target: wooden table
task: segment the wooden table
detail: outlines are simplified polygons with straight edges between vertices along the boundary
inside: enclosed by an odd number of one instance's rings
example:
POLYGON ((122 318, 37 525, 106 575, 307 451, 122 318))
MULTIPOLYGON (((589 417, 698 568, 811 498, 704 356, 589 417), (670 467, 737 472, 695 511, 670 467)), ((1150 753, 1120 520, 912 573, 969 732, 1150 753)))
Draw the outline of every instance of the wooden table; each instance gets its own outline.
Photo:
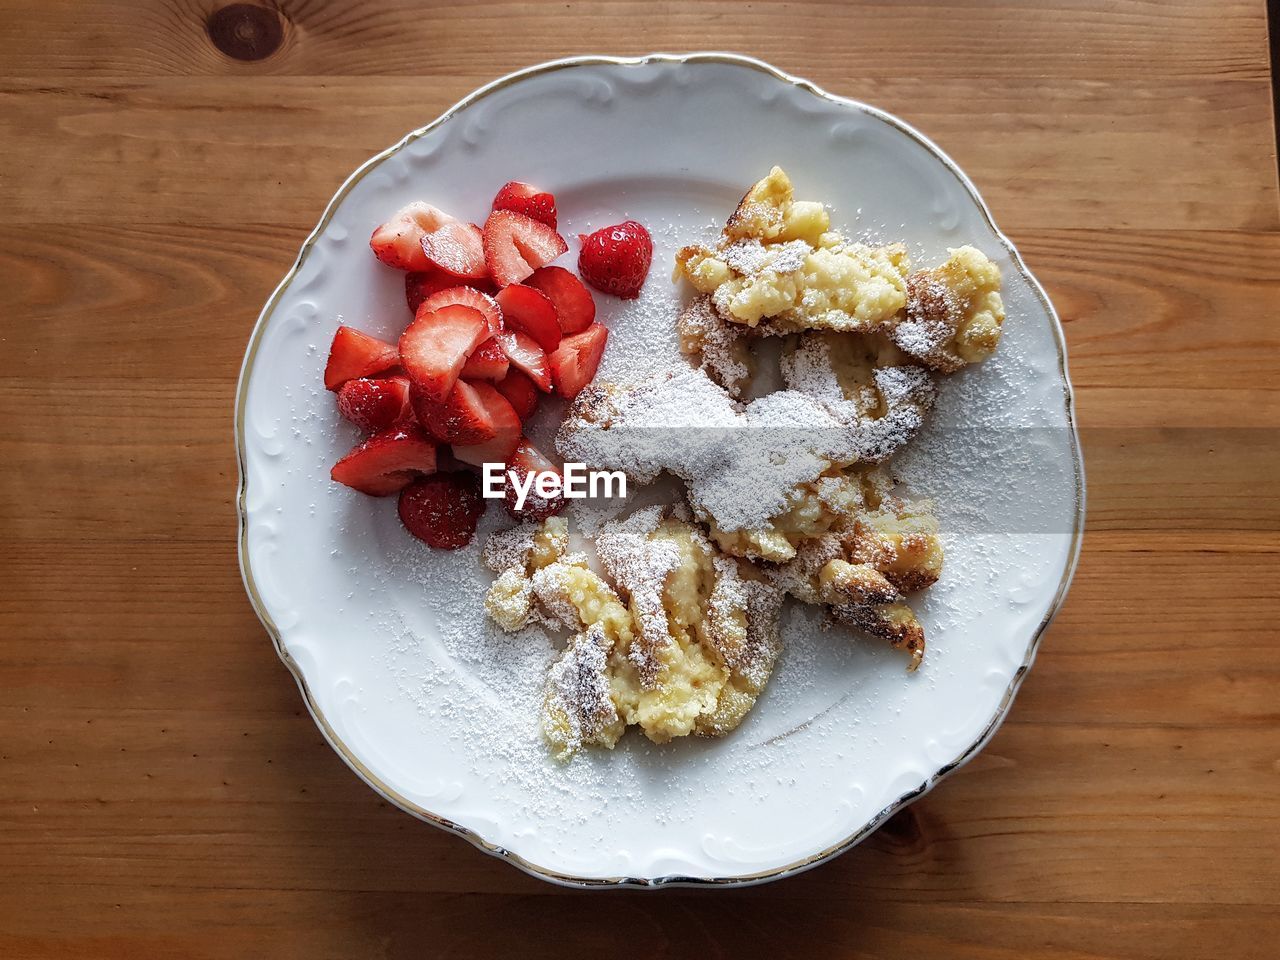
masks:
POLYGON ((887 2, 342 3, 281 0, 278 14, 200 0, 0 1, 0 399, 0 956, 7 958, 597 956, 805 956, 949 958, 1267 958, 1280 952, 1280 604, 1276 426, 1280 426, 1280 224, 1265 7, 1262 0, 887 2), (564 891, 529 878, 380 802, 322 741, 245 599, 236 565, 231 405, 240 359, 256 314, 339 182, 359 163, 491 77, 557 55, 697 48, 740 50, 896 113, 934 137, 970 173, 1057 303, 1067 329, 1090 480, 1089 532, 1072 592, 1004 729, 974 763, 846 856, 798 878, 754 890, 603 894, 564 891))

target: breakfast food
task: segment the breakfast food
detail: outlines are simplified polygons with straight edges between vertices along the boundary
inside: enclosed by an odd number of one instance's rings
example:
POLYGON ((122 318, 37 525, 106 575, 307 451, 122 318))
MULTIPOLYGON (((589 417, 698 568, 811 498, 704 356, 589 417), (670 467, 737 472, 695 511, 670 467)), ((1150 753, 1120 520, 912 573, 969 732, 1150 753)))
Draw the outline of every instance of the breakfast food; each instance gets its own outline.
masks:
POLYGON ((578 395, 557 436, 557 448, 565 457, 624 472, 641 484, 667 473, 683 480, 685 500, 721 564, 733 562, 781 594, 825 608, 831 621, 905 649, 912 672, 924 661, 925 632, 907 597, 933 584, 942 573, 943 549, 931 503, 898 496, 884 466, 919 432, 936 397, 939 376, 989 357, 997 346, 1004 318, 997 266, 971 246, 951 250, 942 265, 914 271, 903 243, 874 246, 849 240, 833 230, 821 204, 795 200, 787 174, 777 167, 747 192, 714 245, 688 245, 677 253, 675 278, 691 285, 695 294, 673 321, 689 365, 630 381, 618 379, 593 383, 578 395), (749 400, 760 339, 781 337, 780 388, 749 400))
POLYGON ((652 239, 644 226, 636 221, 630 220, 613 226, 602 228, 588 235, 580 235, 579 273, 585 281, 600 291, 612 294, 624 299, 633 299, 637 297, 649 270, 653 251, 652 239))
POLYGON ((790 178, 776 166, 743 197, 714 246, 689 245, 677 253, 676 277, 687 279, 697 291, 709 297, 721 320, 773 335, 808 330, 886 334, 902 351, 932 369, 947 373, 991 356, 998 344, 1004 316, 998 267, 970 245, 951 250, 948 260, 939 267, 911 272, 906 247, 899 242, 877 247, 850 240, 830 229, 829 217, 821 204, 795 200, 790 178))
POLYGON ((332 479, 372 496, 396 495, 404 529, 431 548, 458 549, 471 543, 486 504, 477 473, 500 465, 505 485, 496 491, 516 523, 489 536, 480 557, 494 577, 484 599, 485 614, 502 631, 543 630, 560 644, 545 678, 540 727, 553 756, 566 760, 587 747, 614 748, 630 726, 658 745, 687 736, 720 737, 740 726, 764 691, 782 650, 779 625, 785 598, 822 608, 829 622, 903 650, 909 672, 924 663, 927 636, 910 600, 941 577, 945 552, 931 501, 904 496, 889 471, 893 459, 922 429, 946 375, 992 356, 1006 320, 997 265, 972 246, 958 246, 937 263, 917 267, 902 242, 875 244, 840 234, 822 203, 796 199, 789 176, 777 166, 748 190, 713 243, 684 245, 675 255, 674 279, 689 295, 663 319, 678 345, 664 365, 614 363, 607 378, 596 377, 611 341, 590 288, 618 299, 620 323, 645 284, 655 250, 650 230, 633 219, 579 234, 578 275, 552 262, 567 251, 554 194, 517 180, 500 187, 481 228, 427 203, 410 204, 374 231, 370 245, 381 263, 405 271, 405 297, 412 315, 395 344, 343 326, 336 333, 324 375, 342 417, 371 435, 334 466, 332 479), (656 505, 618 510, 584 524, 560 481, 581 466, 616 472, 638 485, 673 476, 678 492, 656 505), (546 393, 570 402, 554 436, 563 465, 533 444, 526 428, 546 393), (777 358, 777 378, 762 377, 765 358, 777 358))
POLYGON ((567 757, 584 745, 614 746, 627 725, 636 725, 657 744, 694 733, 716 737, 736 728, 764 688, 779 652, 777 621, 783 592, 716 549, 685 512, 677 508, 651 507, 604 526, 596 537, 596 548, 613 585, 589 568, 585 555, 569 553, 566 520, 558 517, 495 535, 486 547, 484 561, 498 575, 486 600, 486 611, 505 630, 516 630, 537 621, 569 632, 569 641, 549 674, 542 729, 557 756, 567 757))
MULTIPOLYGON (((558 232, 555 195, 515 180, 500 187, 482 229, 424 201, 409 204, 373 230, 369 245, 379 262, 405 272, 405 297, 412 317, 393 344, 345 325, 336 330, 324 372, 325 387, 336 392, 339 414, 370 436, 333 465, 331 479, 372 497, 399 494, 399 516, 407 531, 433 548, 456 549, 469 543, 485 506, 475 476, 465 469, 499 464, 514 476, 555 472, 557 468, 524 434, 524 425, 536 412, 540 394, 555 392, 571 400, 593 379, 607 346, 607 329, 596 322, 593 296, 575 275, 550 263, 569 248, 558 232), (462 469, 437 474, 443 462, 462 469)), ((544 517, 562 508, 564 499, 537 495, 515 499, 507 489, 507 509, 515 518, 544 517)), ((632 296, 647 274, 647 259, 639 272, 631 261, 625 282, 632 296)), ((628 237, 649 238, 643 227, 629 220, 628 237)))

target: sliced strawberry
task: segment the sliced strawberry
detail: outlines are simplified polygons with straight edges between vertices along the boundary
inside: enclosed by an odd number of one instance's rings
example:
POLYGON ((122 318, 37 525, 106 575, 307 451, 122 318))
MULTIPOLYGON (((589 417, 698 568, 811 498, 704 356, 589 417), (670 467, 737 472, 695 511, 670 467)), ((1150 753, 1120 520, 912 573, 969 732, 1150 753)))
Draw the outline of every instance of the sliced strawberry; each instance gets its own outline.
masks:
POLYGON ((652 240, 646 228, 636 221, 629 220, 622 223, 600 229, 588 235, 580 235, 581 244, 578 266, 582 279, 601 291, 627 300, 637 297, 649 270, 653 252, 652 240))
POLYGON ((478 381, 473 383, 460 379, 445 400, 437 401, 415 390, 411 397, 413 411, 424 430, 442 443, 470 445, 482 443, 495 437, 498 431, 490 408, 494 407, 491 394, 496 392, 492 385, 478 381))
POLYGON ((469 356, 461 371, 460 376, 468 379, 494 381, 501 380, 509 370, 510 362, 503 348, 494 337, 489 337, 469 356))
POLYGON ((340 326, 334 335, 324 374, 324 384, 327 389, 336 390, 349 379, 371 376, 396 365, 400 361, 395 346, 346 326, 340 326))
POLYGON ((486 263, 490 274, 500 287, 522 281, 536 269, 543 266, 562 254, 568 249, 564 239, 552 228, 527 216, 506 210, 494 210, 489 216, 483 229, 483 243, 486 263))
POLYGON ((522 486, 529 482, 526 478, 529 473, 534 473, 534 482, 530 485, 522 506, 517 507, 517 492, 510 476, 506 480, 504 498, 506 508, 512 517, 523 520, 542 520, 561 511, 566 503, 562 490, 547 498, 537 492, 536 482, 539 475, 550 473, 562 474, 562 470, 558 468, 550 461, 526 438, 522 437, 512 456, 507 460, 506 471, 514 471, 522 486))
POLYGON ((467 472, 439 473, 411 484, 401 491, 398 506, 399 518, 409 533, 434 548, 457 549, 470 542, 485 507, 476 475, 467 472))
POLYGON ((522 214, 547 225, 553 229, 557 228, 557 210, 554 196, 522 181, 510 181, 500 189, 493 202, 493 210, 507 210, 522 214))
POLYGON ((558 347, 562 334, 554 305, 542 292, 521 284, 512 284, 499 291, 496 300, 502 312, 504 323, 507 327, 527 333, 546 351, 550 352, 558 347))
POLYGON ((399 342, 400 359, 414 387, 432 399, 443 400, 453 387, 467 358, 480 343, 490 335, 481 311, 458 304, 448 304, 433 310, 427 309, 429 300, 420 307, 416 317, 402 335, 399 342))
POLYGON ((512 330, 499 335, 498 339, 512 365, 528 375, 538 388, 544 392, 551 392, 552 382, 547 362, 547 354, 532 337, 524 333, 512 330))
POLYGON ((437 473, 466 470, 476 472, 473 466, 456 459, 448 446, 440 446, 437 451, 437 473))
POLYGON ((404 270, 423 271, 431 269, 432 265, 422 247, 422 238, 447 223, 457 222, 454 218, 433 206, 422 202, 415 202, 398 211, 391 219, 374 230, 370 240, 370 246, 378 259, 389 266, 404 270))
POLYGON ((478 279, 487 276, 481 230, 473 224, 455 220, 441 225, 433 232, 425 234, 421 239, 421 246, 428 260, 445 272, 461 278, 478 279))
POLYGON ((409 404, 409 380, 405 377, 398 376, 380 379, 352 379, 344 383, 338 392, 338 409, 343 417, 370 433, 376 433, 390 428, 402 422, 412 414, 409 404))
POLYGON ((575 397, 594 377, 606 345, 608 330, 600 324, 593 324, 584 331, 564 338, 560 346, 548 359, 556 390, 562 396, 568 399, 575 397))
POLYGON ((525 283, 546 295, 556 309, 558 322, 564 334, 577 333, 589 327, 594 320, 596 309, 593 296, 579 278, 564 268, 556 266, 548 266, 536 270, 525 283))
POLYGON ((405 286, 406 300, 411 311, 416 314, 418 308, 424 300, 437 292, 457 285, 459 279, 439 270, 407 272, 405 276, 405 286))
POLYGON ((486 463, 505 463, 518 445, 522 430, 520 421, 514 409, 501 393, 488 384, 477 382, 471 384, 495 432, 491 439, 475 444, 452 444, 453 455, 460 461, 481 467, 486 463))
POLYGON ((490 332, 495 334, 501 332, 504 328, 502 313, 493 297, 468 285, 456 285, 437 291, 427 298, 419 308, 434 311, 446 305, 457 304, 479 310, 484 316, 490 332))
POLYGON ((462 284, 486 294, 492 295, 497 289, 488 277, 464 280, 440 270, 432 270, 424 272, 410 272, 405 275, 406 297, 410 310, 415 313, 423 301, 442 290, 454 288, 462 284))
POLYGON ((403 488, 418 476, 433 473, 436 468, 436 446, 417 426, 397 426, 367 439, 336 463, 331 470, 331 479, 372 496, 387 496, 403 488))
POLYGON ((527 422, 538 405, 540 394, 534 382, 525 374, 518 369, 511 368, 503 379, 494 385, 509 401, 522 422, 527 422))

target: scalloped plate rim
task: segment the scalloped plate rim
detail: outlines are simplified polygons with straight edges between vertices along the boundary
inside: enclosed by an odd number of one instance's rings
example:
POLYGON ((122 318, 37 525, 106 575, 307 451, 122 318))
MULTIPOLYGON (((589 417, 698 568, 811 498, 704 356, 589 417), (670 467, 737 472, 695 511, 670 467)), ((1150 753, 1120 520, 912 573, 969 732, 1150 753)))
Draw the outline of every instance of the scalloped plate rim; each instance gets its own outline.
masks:
POLYGON ((508 862, 534 877, 565 886, 584 888, 736 887, 768 882, 808 870, 843 853, 870 835, 890 816, 921 797, 983 749, 1006 718, 1023 679, 1034 662, 1042 636, 1059 611, 1075 573, 1081 549, 1086 502, 1086 484, 1062 324, 1051 301, 1008 237, 1000 230, 975 185, 951 158, 925 135, 897 117, 869 104, 828 92, 812 82, 779 69, 757 58, 726 52, 697 52, 685 54, 655 53, 633 57, 595 55, 568 57, 541 63, 504 75, 474 90, 430 122, 414 130, 389 147, 369 158, 346 178, 330 200, 316 226, 301 244, 297 257, 260 312, 249 339, 237 382, 234 423, 238 484, 236 502, 238 523, 237 552, 242 580, 254 611, 270 638, 278 656, 291 673, 312 718, 333 750, 377 794, 412 816, 464 838, 481 851, 508 862), (571 875, 546 868, 485 839, 476 831, 438 815, 404 798, 368 770, 342 741, 317 706, 299 666, 289 654, 255 584, 246 546, 249 526, 244 418, 248 384, 257 352, 278 303, 349 191, 367 174, 395 153, 493 92, 533 76, 577 66, 640 66, 653 63, 729 63, 753 69, 824 99, 858 110, 894 127, 926 148, 956 177, 1051 319, 1063 391, 1064 410, 1070 430, 1076 497, 1071 544, 1061 580, 1045 614, 1029 642, 1025 659, 1013 674, 997 711, 976 740, 953 760, 943 765, 919 786, 890 803, 844 840, 794 863, 759 873, 721 877, 668 876, 591 878, 571 875))

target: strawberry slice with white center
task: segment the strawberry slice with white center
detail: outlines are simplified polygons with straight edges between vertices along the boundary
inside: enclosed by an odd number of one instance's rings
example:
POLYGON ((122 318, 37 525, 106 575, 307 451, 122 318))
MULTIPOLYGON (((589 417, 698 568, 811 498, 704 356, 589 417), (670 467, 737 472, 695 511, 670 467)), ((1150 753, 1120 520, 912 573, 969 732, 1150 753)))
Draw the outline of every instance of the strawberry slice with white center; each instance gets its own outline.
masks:
POLYGON ((559 348, 551 354, 548 360, 556 390, 559 394, 567 399, 572 399, 591 381, 597 370, 606 345, 608 329, 599 324, 593 324, 584 331, 564 338, 559 348))
POLYGON ((519 331, 512 330, 503 333, 497 337, 512 365, 524 373, 544 392, 550 392, 552 388, 552 381, 546 353, 531 336, 519 331))
POLYGON ((369 379, 363 378, 348 380, 338 392, 338 408, 341 415, 367 432, 372 433, 383 431, 403 422, 413 414, 409 406, 409 379, 400 376, 381 379, 369 379))
POLYGON ((563 267, 547 266, 535 271, 526 281, 527 285, 539 290, 550 300, 556 309, 558 322, 564 334, 578 333, 590 326, 594 321, 596 308, 593 295, 580 279, 563 267))
POLYGON ((512 181, 507 183, 500 189, 493 202, 493 210, 508 210, 522 214, 547 225, 553 229, 557 228, 557 211, 554 195, 522 181, 512 181))
POLYGON ((414 390, 410 399, 416 419, 431 436, 443 443, 467 445, 479 444, 492 439, 497 435, 497 424, 491 411, 495 409, 501 413, 501 408, 493 403, 493 394, 498 393, 492 385, 482 382, 470 382, 460 379, 444 401, 434 400, 414 390))
POLYGON ((460 376, 467 379, 495 381, 501 380, 509 370, 510 362, 502 347, 494 337, 489 337, 469 356, 461 371, 460 376))
MULTIPOLYGON (((406 299, 410 310, 415 314, 422 302, 439 291, 460 286, 460 279, 439 269, 422 272, 410 272, 405 274, 406 299)), ((486 278, 464 281, 466 286, 472 287, 484 293, 491 294, 496 290, 491 281, 486 278)))
POLYGON ((410 534, 434 548, 445 549, 457 549, 470 542, 486 505, 480 491, 477 478, 469 472, 454 472, 439 474, 413 483, 401 491, 397 511, 401 521, 410 534))
POLYGON ((399 364, 399 354, 393 345, 346 326, 340 326, 334 335, 324 374, 324 384, 327 389, 338 390, 347 380, 370 376, 399 364))
POLYGON ((469 355, 491 334, 480 310, 458 304, 450 304, 433 311, 424 303, 414 320, 401 336, 399 343, 400 360, 414 387, 431 399, 444 400, 453 388, 469 355))
POLYGON ((546 498, 537 492, 537 477, 551 473, 562 474, 562 469, 557 467, 526 438, 522 437, 516 449, 506 464, 507 471, 515 471, 522 488, 528 483, 528 492, 521 506, 517 506, 518 498, 515 486, 508 473, 504 495, 505 506, 512 517, 521 520, 542 520, 559 512, 564 508, 566 502, 562 491, 546 498), (529 483, 527 477, 531 472, 534 476, 534 483, 529 483))
POLYGON ((436 311, 442 307, 455 304, 472 308, 481 312, 491 333, 496 334, 502 332, 504 328, 502 312, 493 297, 468 285, 455 285, 435 292, 422 301, 418 310, 436 311))
POLYGON ((424 234, 421 238, 422 249, 428 260, 445 272, 464 279, 479 279, 487 276, 482 234, 479 228, 473 224, 457 220, 442 223, 436 230, 424 234))
POLYGON ((483 410, 488 423, 492 424, 494 431, 492 438, 477 444, 452 444, 452 455, 459 461, 481 467, 486 463, 506 463, 518 445, 522 432, 521 422, 514 409, 501 393, 488 384, 478 382, 470 384, 483 410))
POLYGON ((538 405, 540 394, 532 380, 520 370, 511 368, 506 376, 495 384, 496 388, 507 398, 522 422, 527 422, 538 405))
POLYGON ((414 202, 400 210, 390 220, 374 229, 370 239, 370 246, 378 259, 389 266, 403 270, 424 271, 431 269, 433 265, 422 248, 422 238, 448 223, 457 223, 456 219, 433 206, 423 202, 414 202))
POLYGON ((483 231, 484 254, 489 273, 500 287, 522 281, 536 270, 567 251, 568 247, 563 238, 552 228, 527 216, 507 210, 494 210, 487 219, 483 231))
POLYGON ((534 339, 544 351, 550 352, 558 347, 562 334, 554 305, 542 292, 522 284, 512 284, 501 289, 496 297, 506 326, 526 333, 534 339))
POLYGON ((420 476, 433 473, 436 469, 436 446, 418 426, 407 425, 393 428, 370 437, 337 462, 331 470, 331 479, 371 496, 387 496, 400 490, 420 476))

